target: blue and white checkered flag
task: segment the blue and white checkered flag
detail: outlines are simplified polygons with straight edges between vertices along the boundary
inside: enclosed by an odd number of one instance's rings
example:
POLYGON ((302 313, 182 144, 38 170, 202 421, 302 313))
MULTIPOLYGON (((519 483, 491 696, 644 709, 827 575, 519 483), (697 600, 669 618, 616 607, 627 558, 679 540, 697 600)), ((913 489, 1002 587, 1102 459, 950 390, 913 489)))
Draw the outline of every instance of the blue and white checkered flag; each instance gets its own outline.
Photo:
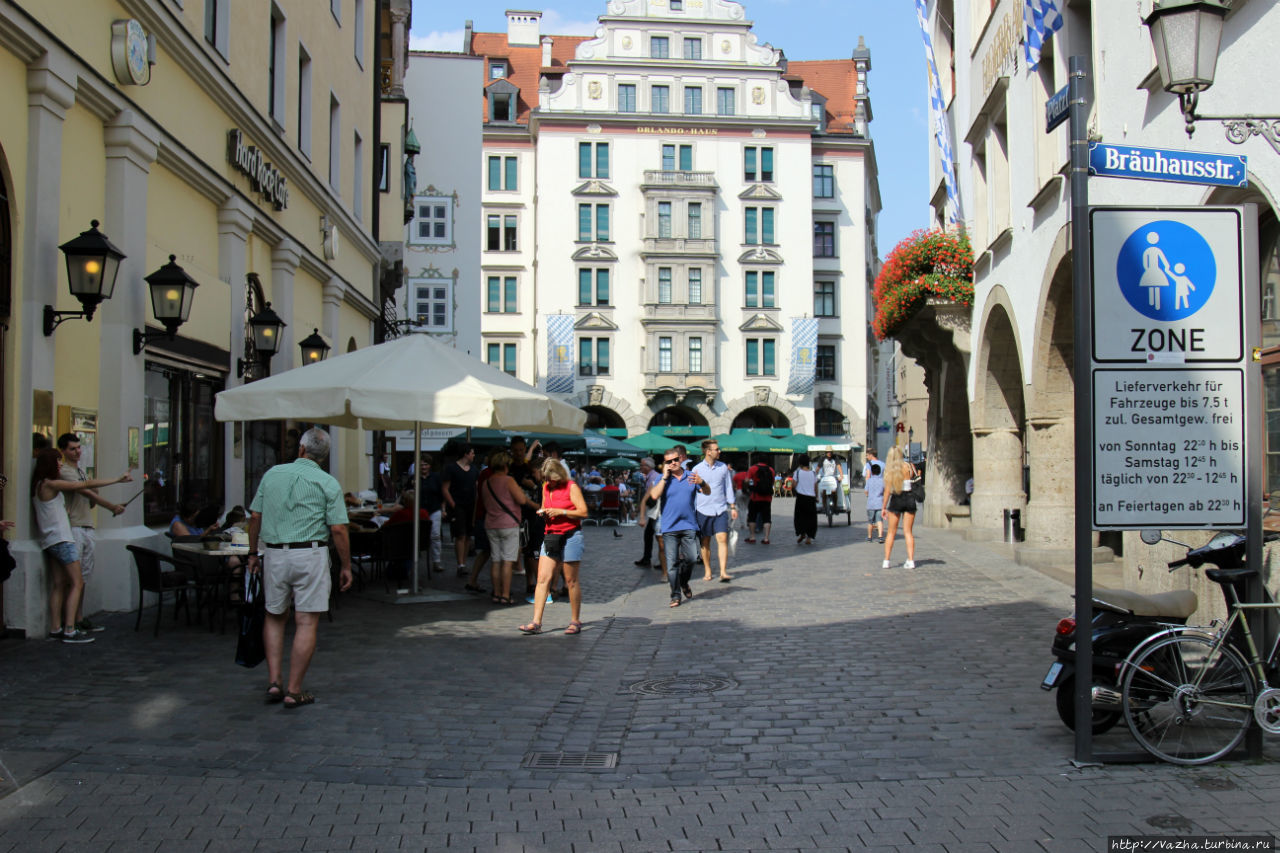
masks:
POLYGON ((814 317, 792 317, 791 354, 790 372, 787 395, 806 395, 812 392, 814 384, 816 367, 816 351, 818 332, 818 319, 814 317))
POLYGON ((924 44, 930 89, 931 116, 948 198, 948 210, 947 221, 949 225, 955 225, 963 220, 958 181, 954 169, 954 157, 949 126, 946 119, 946 105, 942 95, 940 81, 926 17, 926 0, 916 0, 917 17, 924 44))
POLYGON ((1023 14, 1026 33, 1025 40, 1025 51, 1026 63, 1029 70, 1034 70, 1038 67, 1044 42, 1063 26, 1063 17, 1056 5, 1056 0, 1025 0, 1023 14))
POLYGON ((567 314, 553 314, 544 316, 547 331, 548 361, 546 384, 546 392, 551 393, 572 394, 574 389, 573 340, 574 336, 574 316, 567 314))

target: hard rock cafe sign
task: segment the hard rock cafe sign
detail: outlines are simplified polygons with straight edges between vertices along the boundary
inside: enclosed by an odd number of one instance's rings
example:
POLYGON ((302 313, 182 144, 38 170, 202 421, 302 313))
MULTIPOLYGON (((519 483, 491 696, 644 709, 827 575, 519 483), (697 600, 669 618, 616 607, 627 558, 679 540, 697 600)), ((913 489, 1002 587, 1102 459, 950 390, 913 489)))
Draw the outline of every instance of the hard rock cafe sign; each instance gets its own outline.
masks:
POLYGON ((254 191, 259 192, 277 211, 287 207, 289 193, 285 177, 276 168, 266 161, 262 152, 254 146, 245 144, 242 132, 238 129, 230 129, 227 138, 227 160, 234 168, 247 176, 254 191))

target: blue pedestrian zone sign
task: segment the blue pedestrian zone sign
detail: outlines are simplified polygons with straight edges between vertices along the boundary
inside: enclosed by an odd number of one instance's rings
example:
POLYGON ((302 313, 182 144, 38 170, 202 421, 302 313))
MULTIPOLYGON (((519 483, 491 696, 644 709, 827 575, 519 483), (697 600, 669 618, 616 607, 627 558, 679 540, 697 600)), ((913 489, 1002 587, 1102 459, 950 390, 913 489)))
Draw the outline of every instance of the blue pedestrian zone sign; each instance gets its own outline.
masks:
POLYGON ((1121 293, 1131 307, 1149 319, 1160 321, 1174 321, 1188 319, 1205 305, 1213 291, 1217 273, 1213 252, 1201 234, 1182 222, 1163 219, 1144 224, 1132 232, 1121 246, 1116 265, 1116 276, 1121 293))
POLYGON ((1089 175, 1234 187, 1247 187, 1247 156, 1148 148, 1095 142, 1090 144, 1089 175))

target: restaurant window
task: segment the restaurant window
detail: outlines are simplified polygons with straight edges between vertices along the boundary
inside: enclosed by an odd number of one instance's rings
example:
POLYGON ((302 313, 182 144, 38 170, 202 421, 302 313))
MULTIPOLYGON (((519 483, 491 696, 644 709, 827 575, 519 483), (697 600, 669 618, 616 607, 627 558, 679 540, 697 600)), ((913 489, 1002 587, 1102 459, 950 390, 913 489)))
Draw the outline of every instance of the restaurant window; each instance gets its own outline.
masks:
POLYGON ((661 336, 658 342, 658 371, 664 373, 670 373, 673 369, 673 361, 672 357, 673 349, 673 338, 668 336, 661 336))
POLYGON ((773 147, 747 146, 744 150, 744 181, 749 182, 772 182, 774 170, 774 151, 773 147))
MULTIPOLYGON (((224 506, 223 455, 222 427, 214 419, 213 407, 214 395, 223 389, 223 379, 219 376, 147 361, 145 369, 142 444, 142 463, 144 470, 144 522, 153 525, 168 524, 182 500, 191 499, 202 505, 224 506)), ((278 447, 282 445, 282 423, 264 422, 267 434, 273 435, 278 447)), ((271 464, 283 459, 277 452, 271 464)))
POLYGON ((815 379, 819 381, 836 381, 836 346, 829 344, 818 344, 816 355, 815 379))
POLYGON ((413 245, 424 245, 447 246, 452 244, 452 199, 448 197, 420 197, 415 200, 415 215, 411 225, 409 242, 413 245))
POLYGON ((579 375, 586 376, 607 376, 610 372, 610 342, 608 338, 593 338, 585 337, 579 339, 579 375))
POLYGON ((651 88, 651 111, 655 113, 668 113, 670 109, 670 87, 667 85, 653 85, 651 88))
POLYGON ((438 282, 418 280, 410 282, 414 299, 411 316, 416 318, 417 324, 433 332, 452 332, 451 287, 450 282, 438 282))
POLYGON ((814 287, 814 316, 819 317, 837 317, 836 294, 836 285, 834 281, 816 281, 814 287))
POLYGON ((775 273, 771 271, 746 271, 745 276, 745 308, 776 308, 775 273))
POLYGON ((607 307, 610 303, 610 272, 608 268, 582 268, 578 270, 579 283, 578 306, 598 306, 607 307))

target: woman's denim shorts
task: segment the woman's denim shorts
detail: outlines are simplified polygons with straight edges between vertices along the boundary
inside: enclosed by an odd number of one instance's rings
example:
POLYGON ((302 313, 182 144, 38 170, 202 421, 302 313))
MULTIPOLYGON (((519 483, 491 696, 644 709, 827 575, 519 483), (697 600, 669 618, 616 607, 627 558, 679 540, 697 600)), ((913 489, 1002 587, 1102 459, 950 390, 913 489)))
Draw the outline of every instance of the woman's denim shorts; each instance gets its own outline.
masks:
POLYGON ((79 548, 75 542, 67 541, 58 543, 45 549, 46 552, 57 561, 64 566, 79 561, 80 557, 79 548))
MULTIPOLYGON (((578 528, 565 542, 564 562, 569 562, 576 563, 581 561, 585 547, 585 540, 581 528, 578 528)), ((541 556, 546 556, 545 544, 541 551, 541 556)))

